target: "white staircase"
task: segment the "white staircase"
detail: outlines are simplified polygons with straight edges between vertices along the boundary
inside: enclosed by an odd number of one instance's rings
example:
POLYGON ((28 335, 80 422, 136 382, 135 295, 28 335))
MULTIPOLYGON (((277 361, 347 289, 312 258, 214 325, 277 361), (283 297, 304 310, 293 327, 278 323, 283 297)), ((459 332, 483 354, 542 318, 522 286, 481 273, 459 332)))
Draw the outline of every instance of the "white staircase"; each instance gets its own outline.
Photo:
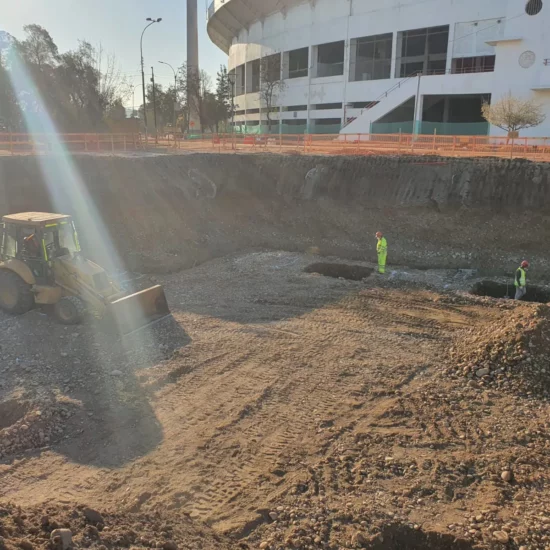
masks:
POLYGON ((401 105, 412 97, 416 95, 417 87, 417 75, 416 73, 401 80, 383 94, 375 101, 368 105, 362 110, 360 115, 348 123, 341 129, 340 134, 369 134, 371 131, 371 124, 401 105))

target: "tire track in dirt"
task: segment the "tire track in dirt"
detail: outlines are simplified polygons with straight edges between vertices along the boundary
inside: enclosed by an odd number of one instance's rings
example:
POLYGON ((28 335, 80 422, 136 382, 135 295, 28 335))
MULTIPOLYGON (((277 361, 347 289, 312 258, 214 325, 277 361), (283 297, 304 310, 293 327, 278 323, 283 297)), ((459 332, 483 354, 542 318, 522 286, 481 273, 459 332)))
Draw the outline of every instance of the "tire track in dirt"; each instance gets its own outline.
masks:
MULTIPOLYGON (((348 424, 359 415, 367 397, 358 390, 366 384, 374 385, 384 363, 392 370, 401 366, 388 364, 388 354, 379 350, 381 342, 391 349, 403 344, 403 337, 389 333, 372 337, 382 317, 368 309, 350 307, 345 303, 328 307, 280 324, 281 330, 269 331, 270 347, 264 348, 265 330, 257 330, 251 325, 239 333, 239 348, 247 352, 231 351, 204 361, 180 379, 177 387, 162 389, 157 397, 164 411, 176 410, 183 423, 166 432, 166 438, 193 441, 192 445, 183 444, 180 460, 187 470, 185 478, 178 486, 186 497, 163 494, 163 498, 174 498, 174 505, 184 507, 194 515, 226 529, 235 527, 246 515, 266 506, 266 484, 268 494, 292 490, 292 472, 324 435, 320 425, 348 424), (185 409, 185 403, 201 403, 200 409, 185 409), (198 453, 202 454, 200 460, 192 460, 198 453)), ((212 335, 224 349, 235 348, 235 334, 223 336, 216 332, 212 335)), ((408 342, 411 362, 416 355, 420 364, 422 352, 414 342, 408 342)), ((175 425, 168 413, 162 424, 175 425)), ((205 342, 196 342, 204 350, 205 342)))

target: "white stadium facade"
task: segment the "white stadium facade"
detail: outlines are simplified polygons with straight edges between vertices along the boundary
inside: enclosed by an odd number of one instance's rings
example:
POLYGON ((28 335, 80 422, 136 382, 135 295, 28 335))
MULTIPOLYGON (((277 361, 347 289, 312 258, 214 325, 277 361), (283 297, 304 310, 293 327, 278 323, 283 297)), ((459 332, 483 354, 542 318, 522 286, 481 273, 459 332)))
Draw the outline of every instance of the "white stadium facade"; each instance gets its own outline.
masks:
POLYGON ((541 126, 521 131, 522 136, 550 136, 550 0, 214 0, 209 8, 207 29, 211 40, 229 55, 228 67, 234 81, 235 126, 250 132, 265 131, 268 106, 272 123, 270 131, 289 133, 398 133, 482 134, 503 135, 503 131, 486 123, 480 115, 483 101, 493 102, 504 95, 535 99, 544 106, 547 118, 541 126), (265 83, 260 82, 266 67, 276 67, 277 75, 265 79, 285 82, 270 104, 260 96, 265 83))

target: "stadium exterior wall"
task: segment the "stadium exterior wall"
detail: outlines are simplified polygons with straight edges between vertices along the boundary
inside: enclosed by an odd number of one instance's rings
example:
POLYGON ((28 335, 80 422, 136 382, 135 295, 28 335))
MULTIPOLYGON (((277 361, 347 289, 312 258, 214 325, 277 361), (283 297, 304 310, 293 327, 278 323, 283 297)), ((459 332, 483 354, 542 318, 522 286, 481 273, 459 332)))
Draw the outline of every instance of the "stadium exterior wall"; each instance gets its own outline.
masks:
MULTIPOLYGON (((425 97, 433 96, 479 96, 494 101, 506 94, 535 99, 542 104, 548 117, 542 125, 522 131, 521 136, 550 136, 550 0, 386 0, 382 3, 378 0, 263 0, 247 10, 246 0, 215 0, 209 10, 208 31, 212 40, 229 54, 229 71, 242 71, 246 93, 238 93, 234 99, 237 106, 236 124, 259 124, 260 110, 265 107, 260 100, 257 78, 258 60, 268 55, 280 55, 285 89, 278 95, 277 104, 282 109, 271 117, 289 124, 303 122, 308 129, 317 121, 340 120, 345 133, 369 133, 373 123, 407 100, 414 101, 417 120, 421 120, 425 97), (424 54, 428 64, 423 66, 423 76, 405 81, 406 68, 417 66, 403 62, 403 44, 407 31, 447 26, 448 26, 446 58, 438 66, 441 70, 424 70, 431 65, 428 36, 424 54), (391 64, 387 78, 357 80, 358 39, 391 34, 391 64), (343 74, 322 76, 320 45, 343 41, 343 74), (289 52, 307 47, 308 55, 307 75, 289 78, 289 52), (462 65, 484 63, 493 56, 493 64, 488 72, 477 72, 479 67, 465 69, 462 65), (375 120, 362 106, 378 100, 375 120)), ((338 63, 329 64, 328 71, 339 72, 338 63)), ((491 126, 490 134, 503 135, 502 130, 491 126)))

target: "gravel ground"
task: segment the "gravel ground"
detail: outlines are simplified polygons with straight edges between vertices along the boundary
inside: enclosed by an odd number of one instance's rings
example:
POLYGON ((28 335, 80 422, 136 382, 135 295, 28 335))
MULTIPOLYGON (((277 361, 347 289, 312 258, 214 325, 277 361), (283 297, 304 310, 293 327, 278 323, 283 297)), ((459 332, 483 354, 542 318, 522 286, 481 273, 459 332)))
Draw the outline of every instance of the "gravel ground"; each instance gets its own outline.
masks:
MULTIPOLYGON (((360 282, 303 272, 311 263, 339 263, 338 259, 282 252, 257 251, 218 259, 181 273, 141 279, 139 284, 162 283, 174 316, 129 342, 114 342, 89 324, 67 330, 36 310, 18 319, 0 315, 2 337, 0 358, 0 499, 28 509, 65 502, 80 534, 81 506, 94 506, 115 525, 150 521, 136 517, 192 518, 194 529, 204 522, 242 547, 267 549, 298 548, 450 548, 550 549, 549 406, 545 387, 547 306, 467 295, 466 291, 479 279, 474 272, 391 269, 385 277, 374 274, 360 282)), ((158 547, 159 534, 137 539, 100 543, 107 547, 158 547)), ((0 526, 13 522, 13 509, 8 508, 0 526)), ((228 539, 210 541, 223 549, 228 539)))

